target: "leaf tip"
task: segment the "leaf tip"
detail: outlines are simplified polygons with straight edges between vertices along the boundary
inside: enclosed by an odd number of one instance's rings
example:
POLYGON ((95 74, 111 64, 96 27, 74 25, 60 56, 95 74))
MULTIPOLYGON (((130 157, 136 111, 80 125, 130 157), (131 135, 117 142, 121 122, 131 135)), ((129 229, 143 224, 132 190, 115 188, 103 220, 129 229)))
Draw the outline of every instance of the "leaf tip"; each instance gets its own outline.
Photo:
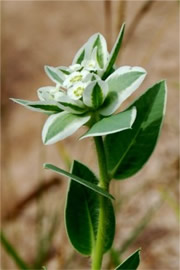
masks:
POLYGON ((45 65, 44 68, 45 73, 48 75, 49 70, 51 67, 47 65, 45 65))
POLYGON ((49 169, 49 164, 48 163, 44 163, 43 166, 44 169, 49 169))
POLYGON ((44 69, 46 73, 48 66, 48 65, 44 65, 44 69))
POLYGON ((42 141, 45 146, 47 143, 47 139, 45 135, 43 133, 42 131, 42 141))
POLYGON ((126 22, 123 22, 121 28, 124 32, 126 26, 126 22))
POLYGON ((48 138, 46 136, 42 138, 43 144, 45 145, 49 145, 50 144, 48 138))
POLYGON ((130 126, 131 128, 136 118, 137 114, 137 110, 135 106, 133 106, 131 113, 131 117, 130 126))
POLYGON ((163 79, 159 81, 154 85, 158 86, 156 85, 160 86, 161 85, 166 86, 166 81, 167 80, 163 79))
POLYGON ((43 166, 44 169, 46 169, 46 167, 47 163, 44 163, 43 166))
POLYGON ((124 34, 126 25, 126 22, 124 22, 121 27, 120 29, 119 36, 120 34, 123 38, 124 34))
POLYGON ((167 83, 166 79, 162 79, 159 83, 160 84, 162 84, 167 92, 167 83))
POLYGON ((85 135, 88 133, 86 133, 78 138, 80 139, 78 140, 81 140, 89 136, 85 135))
POLYGON ((19 99, 13 98, 8 98, 15 103, 19 103, 18 100, 19 99))

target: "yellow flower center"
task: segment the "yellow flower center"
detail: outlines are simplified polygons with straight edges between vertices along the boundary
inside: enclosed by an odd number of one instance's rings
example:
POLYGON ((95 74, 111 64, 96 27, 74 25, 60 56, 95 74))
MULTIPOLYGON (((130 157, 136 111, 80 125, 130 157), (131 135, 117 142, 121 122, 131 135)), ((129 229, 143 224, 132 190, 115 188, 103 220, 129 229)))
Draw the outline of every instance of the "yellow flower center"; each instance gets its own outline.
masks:
POLYGON ((79 87, 74 90, 74 94, 79 97, 80 96, 81 96, 84 90, 84 88, 79 86, 79 87))
POLYGON ((75 76, 69 80, 71 81, 69 82, 74 83, 80 81, 81 81, 83 76, 81 75, 77 75, 75 76))

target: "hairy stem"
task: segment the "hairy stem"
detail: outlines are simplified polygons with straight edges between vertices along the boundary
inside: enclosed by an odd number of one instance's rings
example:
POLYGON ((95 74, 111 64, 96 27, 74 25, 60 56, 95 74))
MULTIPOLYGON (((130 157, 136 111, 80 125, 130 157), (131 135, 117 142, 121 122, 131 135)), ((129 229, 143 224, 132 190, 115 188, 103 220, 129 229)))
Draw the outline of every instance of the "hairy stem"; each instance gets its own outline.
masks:
MULTIPOLYGON (((104 241, 106 232, 105 231, 105 227, 104 225, 107 217, 106 216, 107 211, 106 210, 106 200, 107 199, 102 196, 100 196, 100 205, 97 234, 97 237, 95 245, 92 256, 92 270, 100 270, 102 262, 104 250, 104 241)), ((107 171, 106 159, 102 137, 95 137, 94 139, 96 147, 97 154, 99 167, 99 186, 104 189, 108 191, 109 187, 109 177, 107 171)))

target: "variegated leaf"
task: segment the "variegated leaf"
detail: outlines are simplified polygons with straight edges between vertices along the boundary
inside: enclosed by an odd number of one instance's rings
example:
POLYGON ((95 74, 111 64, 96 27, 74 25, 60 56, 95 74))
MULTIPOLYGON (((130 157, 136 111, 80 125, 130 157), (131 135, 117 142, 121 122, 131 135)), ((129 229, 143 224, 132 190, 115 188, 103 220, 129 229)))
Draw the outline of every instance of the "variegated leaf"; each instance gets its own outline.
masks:
POLYGON ((131 128, 135 120, 136 116, 136 108, 134 107, 130 109, 112 116, 105 118, 101 120, 95 124, 89 129, 87 133, 86 133, 81 137, 82 139, 87 137, 96 136, 101 136, 116 133, 131 128))
POLYGON ((108 95, 107 100, 100 111, 101 116, 102 115, 107 116, 114 113, 125 100, 140 86, 144 79, 146 75, 146 71, 142 68, 141 67, 137 67, 123 66, 118 69, 107 78, 106 82, 108 83, 109 91, 108 95))
POLYGON ((64 139, 71 135, 87 122, 89 121, 90 117, 89 115, 84 116, 80 116, 76 115, 66 112, 61 112, 50 116, 45 123, 42 132, 42 140, 44 144, 52 144, 64 139))
POLYGON ((96 109, 100 107, 103 103, 107 95, 108 91, 108 86, 106 82, 101 80, 93 81, 85 88, 83 95, 83 101, 86 106, 91 107, 96 109))
POLYGON ((53 113, 57 113, 62 111, 60 107, 59 107, 57 103, 52 101, 52 102, 35 101, 29 101, 21 99, 17 99, 11 98, 11 100, 18 104, 19 104, 33 111, 45 113, 51 114, 53 113))
POLYGON ((57 68, 49 66, 45 66, 44 69, 45 67, 45 71, 48 76, 52 81, 56 83, 60 83, 60 84, 64 81, 65 77, 65 74, 57 68))
POLYGON ((71 113, 78 114, 82 114, 86 112, 87 110, 84 105, 82 101, 80 100, 74 100, 72 99, 68 96, 63 96, 59 98, 58 102, 59 106, 61 109, 71 113))

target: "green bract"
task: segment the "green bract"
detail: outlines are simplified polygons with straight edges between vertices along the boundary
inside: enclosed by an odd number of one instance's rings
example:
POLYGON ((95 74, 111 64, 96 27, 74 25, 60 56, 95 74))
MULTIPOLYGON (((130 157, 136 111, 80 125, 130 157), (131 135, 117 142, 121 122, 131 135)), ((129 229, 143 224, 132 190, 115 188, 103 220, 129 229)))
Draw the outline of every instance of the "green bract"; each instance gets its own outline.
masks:
POLYGON ((119 107, 140 85, 143 81, 146 75, 146 71, 140 67, 134 67, 126 66, 115 69, 114 63, 121 44, 124 31, 124 24, 110 54, 108 53, 106 41, 100 33, 94 34, 78 51, 69 67, 61 66, 55 67, 45 66, 45 72, 55 85, 42 87, 37 90, 39 101, 29 101, 18 99, 11 99, 14 101, 32 110, 51 114, 45 123, 42 132, 42 139, 44 144, 52 144, 64 139, 72 134, 83 125, 91 126, 91 130, 83 137, 92 136, 105 135, 121 131, 122 130, 131 128, 135 119, 136 109, 131 113, 120 113, 117 117, 111 116, 119 107), (101 120, 105 117, 109 117, 107 119, 101 120), (96 124, 98 118, 100 123, 96 124))

